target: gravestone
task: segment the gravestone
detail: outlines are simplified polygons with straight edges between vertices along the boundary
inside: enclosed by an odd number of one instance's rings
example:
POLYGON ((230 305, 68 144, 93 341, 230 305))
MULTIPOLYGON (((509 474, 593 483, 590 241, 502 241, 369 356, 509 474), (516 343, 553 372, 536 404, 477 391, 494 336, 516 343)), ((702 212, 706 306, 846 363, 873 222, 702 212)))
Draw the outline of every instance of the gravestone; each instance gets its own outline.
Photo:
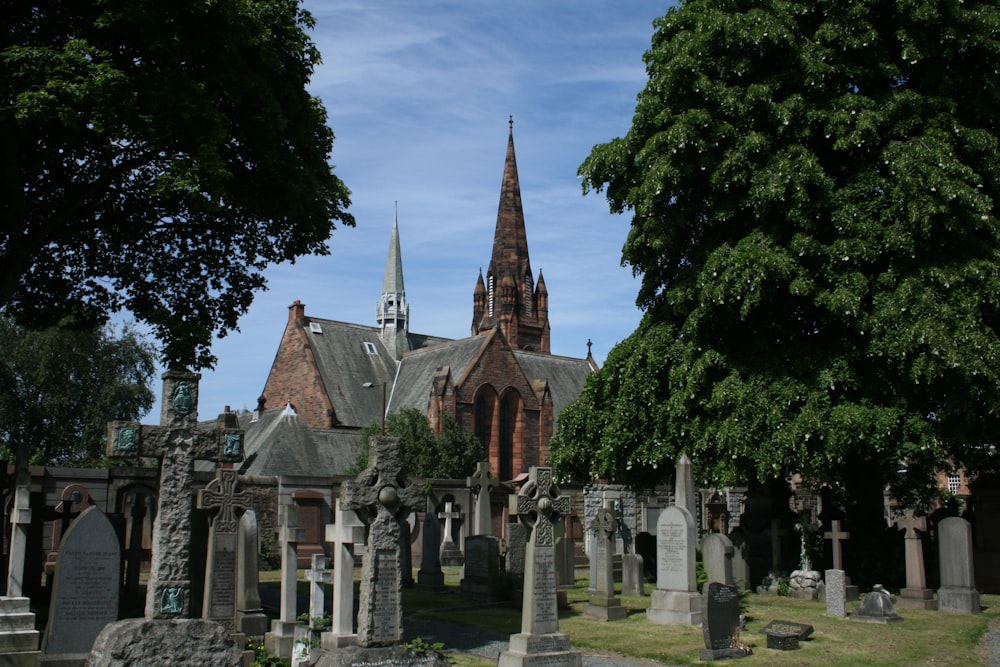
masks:
POLYGON ((826 612, 827 616, 842 617, 847 617, 846 603, 847 601, 846 592, 846 577, 843 570, 835 569, 829 569, 825 571, 825 594, 826 612))
POLYGON ((336 649, 356 644, 357 636, 354 630, 354 568, 355 558, 352 545, 365 543, 365 527, 355 512, 343 509, 341 498, 335 500, 334 517, 335 523, 326 526, 326 540, 331 543, 334 561, 333 584, 332 624, 330 631, 321 634, 321 646, 326 649, 336 649))
POLYGON ((570 498, 562 495, 553 483, 551 468, 531 466, 527 481, 511 501, 510 513, 519 517, 529 531, 526 552, 521 633, 511 635, 508 651, 501 653, 497 667, 521 667, 544 664, 548 667, 583 667, 581 654, 572 651, 568 635, 559 632, 556 587, 554 535, 554 523, 570 513, 570 498))
POLYGON ((271 631, 265 634, 264 645, 268 652, 285 660, 290 660, 293 652, 297 622, 297 543, 301 539, 302 531, 297 525, 297 506, 293 504, 280 506, 281 523, 279 539, 281 547, 281 587, 279 607, 279 618, 272 621, 271 631))
POLYGON ((621 605, 620 601, 614 594, 613 559, 616 520, 612 510, 605 508, 597 511, 588 528, 594 536, 594 549, 590 557, 595 561, 597 575, 593 593, 590 597, 589 603, 584 610, 584 615, 597 620, 607 621, 622 620, 627 617, 627 609, 621 605))
POLYGON ((527 540, 527 530, 524 525, 512 523, 507 525, 506 539, 507 547, 505 562, 507 572, 513 576, 519 585, 524 576, 525 568, 525 559, 527 540))
POLYGON ((77 516, 91 505, 89 490, 81 484, 69 484, 60 492, 60 501, 53 510, 57 518, 52 522, 51 545, 43 568, 47 577, 51 576, 54 572, 62 536, 68 529, 72 518, 77 516))
POLYGON ((749 562, 750 564, 749 541, 745 529, 737 527, 730 532, 729 537, 731 543, 733 547, 732 568, 733 583, 742 590, 751 590, 750 571, 749 562))
POLYGON ((114 421, 109 423, 107 455, 112 457, 155 458, 160 460, 158 504, 153 539, 153 551, 147 588, 145 615, 146 619, 164 619, 189 617, 197 611, 191 609, 190 547, 191 543, 191 491, 194 480, 194 461, 199 460, 234 463, 243 459, 243 434, 239 427, 236 413, 221 413, 215 427, 207 428, 199 425, 197 417, 198 383, 201 374, 179 371, 167 371, 163 376, 163 387, 160 426, 145 426, 135 422, 114 421))
POLYGON ((939 610, 962 613, 977 613, 981 612, 979 592, 975 589, 971 526, 969 522, 959 517, 948 517, 938 522, 938 545, 939 549, 940 585, 938 592, 939 610))
POLYGON ((259 587, 258 565, 259 543, 259 532, 255 510, 249 509, 240 517, 237 536, 236 613, 235 618, 237 630, 250 637, 261 637, 267 632, 267 617, 262 608, 259 587))
POLYGON ((305 574, 305 578, 310 584, 309 609, 309 628, 316 633, 316 640, 320 639, 318 634, 323 625, 323 620, 326 614, 324 585, 332 583, 332 575, 327 569, 326 555, 320 554, 312 554, 310 568, 305 574))
POLYGON ((478 600, 485 602, 492 602, 497 600, 501 592, 496 587, 499 568, 499 538, 487 535, 474 535, 467 538, 465 542, 465 561, 463 575, 460 585, 460 591, 478 600))
POLYGON ((896 605, 903 608, 937 609, 938 601, 934 599, 934 591, 927 588, 922 540, 918 531, 927 531, 926 516, 916 516, 913 509, 907 509, 902 517, 897 518, 895 526, 906 531, 904 535, 906 579, 906 587, 901 590, 896 605))
POLYGON ((732 563, 734 548, 728 537, 719 533, 713 533, 706 536, 702 542, 702 560, 706 573, 708 583, 715 582, 733 586, 733 578, 732 563))
POLYGON ((475 501, 473 531, 473 535, 487 535, 492 534, 491 505, 491 490, 499 486, 499 481, 490 474, 488 461, 481 461, 477 464, 476 471, 466 479, 466 486, 475 492, 475 501))
POLYGON ((453 502, 448 501, 444 503, 444 509, 437 512, 437 518, 444 520, 443 539, 440 545, 440 561, 442 565, 462 565, 463 561, 463 555, 460 546, 453 540, 454 523, 462 518, 461 512, 456 509, 453 502))
POLYGON ((237 510, 248 510, 251 506, 251 496, 247 490, 237 491, 237 472, 232 469, 218 469, 215 478, 197 493, 197 508, 216 511, 211 520, 209 531, 209 548, 206 566, 206 578, 202 616, 221 623, 233 633, 236 629, 235 623, 237 586, 236 577, 237 566, 238 520, 237 510))
POLYGON ((894 608, 891 596, 880 584, 876 584, 871 592, 865 595, 860 607, 850 616, 850 620, 860 622, 883 624, 903 621, 904 619, 898 615, 894 608))
POLYGON ((703 608, 704 614, 702 625, 705 648, 700 651, 700 660, 713 660, 745 657, 753 652, 740 639, 741 620, 740 618, 739 591, 738 587, 714 581, 705 585, 703 608))
POLYGON ((622 596, 645 596, 644 571, 644 561, 642 555, 626 553, 622 555, 622 596))
POLYGON ((684 509, 689 512, 696 523, 698 510, 696 499, 697 492, 693 478, 692 462, 686 453, 681 455, 675 466, 675 505, 684 509))
MULTIPOLYGON (((831 521, 831 530, 824 533, 824 538, 831 541, 833 569, 838 570, 843 570, 842 541, 847 541, 850 537, 850 533, 842 530, 842 528, 840 520, 835 519, 831 521)), ((857 586, 851 584, 850 578, 845 575, 844 592, 847 600, 851 601, 859 599, 859 590, 857 586)))
POLYGON ((765 635, 775 633, 794 633, 801 642, 807 639, 814 633, 814 629, 813 625, 777 619, 770 622, 758 632, 765 635))
POLYGON ((159 460, 160 478, 144 619, 134 619, 108 624, 95 642, 88 662, 93 665, 109 665, 117 653, 131 655, 136 664, 153 664, 163 652, 162 644, 184 645, 179 655, 196 647, 201 651, 236 652, 236 656, 243 656, 243 645, 237 646, 226 627, 209 619, 194 619, 191 596, 192 495, 195 460, 234 463, 243 460, 243 437, 236 414, 225 410, 212 428, 200 425, 197 416, 199 374, 175 370, 164 372, 160 426, 144 426, 136 422, 109 422, 107 452, 110 457, 155 458, 159 460), (199 641, 185 644, 193 633, 197 633, 199 641))
POLYGON ((657 578, 656 589, 652 591, 650 605, 647 611, 647 618, 651 623, 673 625, 699 625, 702 621, 702 597, 696 591, 696 548, 697 532, 692 515, 686 509, 676 506, 669 506, 660 513, 657 526, 657 578))
POLYGON ((555 525, 555 546, 557 579, 558 585, 561 589, 572 589, 575 585, 575 541, 567 533, 567 516, 555 525))
POLYGON ((409 483, 402 469, 398 438, 371 437, 369 467, 355 479, 344 483, 341 489, 342 507, 355 511, 368 526, 367 549, 363 559, 358 620, 358 646, 365 648, 389 646, 399 643, 402 638, 401 594, 403 581, 399 521, 410 511, 416 511, 424 505, 425 495, 422 489, 409 483))
POLYGON ((440 591, 445 590, 444 575, 442 568, 439 547, 441 540, 440 522, 434 512, 428 510, 424 517, 422 535, 422 545, 421 566, 418 572, 417 587, 425 590, 440 591))
POLYGON ((62 537, 56 566, 48 619, 42 651, 48 659, 58 657, 64 660, 85 660, 96 638, 106 625, 118 620, 120 573, 120 545, 114 528, 109 520, 97 507, 91 506, 82 512, 62 537))

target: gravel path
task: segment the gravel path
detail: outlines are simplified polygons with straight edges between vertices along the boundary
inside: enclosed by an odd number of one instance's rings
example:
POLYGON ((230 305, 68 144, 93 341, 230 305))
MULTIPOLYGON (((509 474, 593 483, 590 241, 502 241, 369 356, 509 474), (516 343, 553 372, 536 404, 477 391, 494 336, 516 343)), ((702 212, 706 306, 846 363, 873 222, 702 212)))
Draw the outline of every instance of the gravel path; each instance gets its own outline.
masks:
POLYGON ((981 660, 982 664, 988 667, 1000 667, 1000 619, 994 619, 990 625, 990 627, 981 639, 977 651, 977 657, 981 660))

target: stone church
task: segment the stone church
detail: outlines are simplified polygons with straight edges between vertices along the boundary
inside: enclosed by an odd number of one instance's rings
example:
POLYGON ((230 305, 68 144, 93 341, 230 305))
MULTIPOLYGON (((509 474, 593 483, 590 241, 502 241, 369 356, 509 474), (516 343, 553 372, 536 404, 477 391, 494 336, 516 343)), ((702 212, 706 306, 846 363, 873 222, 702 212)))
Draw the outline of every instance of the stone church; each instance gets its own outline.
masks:
POLYGON ((411 332, 397 222, 393 224, 381 293, 372 324, 347 323, 306 314, 306 305, 297 301, 289 307, 289 316, 257 410, 245 422, 247 459, 241 471, 255 475, 340 474, 353 464, 360 444, 359 429, 384 419, 385 414, 413 407, 425 413, 433 430, 439 431, 443 414, 449 416, 481 439, 493 473, 504 481, 548 460, 549 445, 560 412, 580 394, 587 376, 598 369, 590 353, 584 360, 550 354, 549 295, 540 271, 536 281, 530 263, 511 124, 504 167, 492 253, 485 277, 480 273, 473 289, 471 336, 456 340, 411 332))

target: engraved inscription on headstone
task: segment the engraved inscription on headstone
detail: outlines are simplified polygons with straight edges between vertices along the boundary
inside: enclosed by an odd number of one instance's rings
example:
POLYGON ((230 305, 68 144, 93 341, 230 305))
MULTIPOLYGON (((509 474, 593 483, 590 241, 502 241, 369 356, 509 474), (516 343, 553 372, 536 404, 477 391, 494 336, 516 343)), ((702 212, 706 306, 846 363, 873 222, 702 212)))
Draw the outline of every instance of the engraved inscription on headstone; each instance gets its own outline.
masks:
POLYGON ((396 627, 398 620, 400 597, 392 572, 396 565, 396 554, 386 550, 377 550, 374 555, 374 569, 375 601, 372 612, 374 621, 372 631, 372 639, 377 642, 389 642, 396 641, 396 627))

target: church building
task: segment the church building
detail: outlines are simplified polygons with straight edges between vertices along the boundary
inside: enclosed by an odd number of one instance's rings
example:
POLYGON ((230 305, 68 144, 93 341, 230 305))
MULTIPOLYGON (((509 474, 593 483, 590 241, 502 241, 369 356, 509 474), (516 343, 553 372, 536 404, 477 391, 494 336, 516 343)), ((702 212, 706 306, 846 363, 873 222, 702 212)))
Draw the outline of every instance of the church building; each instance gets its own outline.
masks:
POLYGON ((508 481, 532 466, 546 464, 559 413, 581 393, 587 376, 598 369, 591 355, 581 359, 550 354, 549 296, 541 271, 535 280, 530 264, 511 122, 492 252, 485 277, 481 271, 473 288, 470 337, 454 340, 409 331, 410 306, 406 296, 397 219, 393 225, 382 286, 373 324, 348 323, 307 314, 305 304, 294 301, 253 422, 245 424, 247 437, 245 472, 262 475, 343 473, 356 460, 352 454, 360 446, 359 429, 382 421, 388 413, 414 407, 426 414, 432 429, 439 432, 445 414, 479 437, 494 475, 508 481))

